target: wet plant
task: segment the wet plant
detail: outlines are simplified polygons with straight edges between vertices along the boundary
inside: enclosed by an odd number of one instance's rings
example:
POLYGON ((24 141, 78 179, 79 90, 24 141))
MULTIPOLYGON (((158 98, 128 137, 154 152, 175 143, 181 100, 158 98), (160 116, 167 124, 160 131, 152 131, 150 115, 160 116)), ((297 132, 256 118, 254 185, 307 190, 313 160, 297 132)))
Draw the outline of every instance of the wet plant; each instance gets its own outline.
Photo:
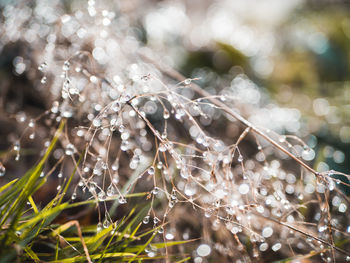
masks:
POLYGON ((310 165, 316 154, 312 140, 306 143, 300 138, 309 136, 302 132, 300 114, 297 110, 281 108, 271 103, 267 95, 243 73, 221 79, 203 80, 203 76, 186 78, 169 66, 162 54, 144 44, 136 33, 136 23, 133 16, 120 10, 117 14, 110 5, 90 0, 82 7, 74 2, 68 7, 59 2, 32 1, 27 6, 23 2, 5 5, 3 9, 0 46, 4 53, 14 43, 23 43, 30 48, 13 57, 13 74, 28 79, 36 90, 45 97, 44 110, 36 115, 25 109, 18 109, 13 101, 4 99, 1 115, 17 124, 18 132, 8 136, 10 147, 1 154, 0 174, 3 179, 7 178, 28 160, 26 146, 38 143, 40 151, 30 154, 42 160, 24 175, 1 187, 1 245, 3 262, 16 258, 37 261, 76 262, 164 260, 171 262, 193 258, 194 262, 201 262, 211 257, 222 257, 234 262, 248 262, 283 259, 288 261, 316 258, 328 262, 350 260, 349 245, 350 226, 347 211, 350 200, 345 191, 349 185, 349 176, 335 171, 317 171, 310 165), (81 226, 78 220, 53 221, 62 210, 91 204, 97 212, 97 222, 92 226, 81 226), (45 182, 55 183, 55 196, 40 208, 33 198, 33 194, 48 186, 45 182), (42 248, 46 239, 48 248, 42 248))

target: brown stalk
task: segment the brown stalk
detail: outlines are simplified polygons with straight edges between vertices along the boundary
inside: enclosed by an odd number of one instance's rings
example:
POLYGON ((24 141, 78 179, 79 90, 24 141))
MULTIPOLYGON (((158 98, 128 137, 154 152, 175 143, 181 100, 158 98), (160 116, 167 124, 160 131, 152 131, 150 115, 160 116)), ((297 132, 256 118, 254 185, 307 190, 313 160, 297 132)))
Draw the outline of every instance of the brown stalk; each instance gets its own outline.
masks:
MULTIPOLYGON (((198 85, 192 82, 191 85, 192 89, 204 97, 205 97, 214 104, 222 108, 222 110, 236 119, 256 134, 260 136, 284 153, 294 160, 307 170, 312 173, 319 177, 320 173, 316 171, 308 165, 271 138, 262 131, 247 120, 239 114, 231 109, 226 104, 215 98, 213 98, 211 94, 204 90, 198 85)), ((180 81, 184 81, 186 78, 181 74, 175 70, 155 62, 154 60, 145 55, 140 53, 143 58, 157 67, 161 71, 166 75, 176 80, 180 81)))

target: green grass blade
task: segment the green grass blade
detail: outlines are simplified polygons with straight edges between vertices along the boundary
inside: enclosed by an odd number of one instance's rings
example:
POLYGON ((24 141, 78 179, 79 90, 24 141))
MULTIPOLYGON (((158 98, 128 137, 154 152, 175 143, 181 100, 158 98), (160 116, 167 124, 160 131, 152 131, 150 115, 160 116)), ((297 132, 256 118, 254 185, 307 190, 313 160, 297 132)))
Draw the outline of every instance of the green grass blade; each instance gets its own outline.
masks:
POLYGON ((15 179, 10 182, 1 187, 0 188, 0 193, 4 191, 17 181, 19 179, 15 179))

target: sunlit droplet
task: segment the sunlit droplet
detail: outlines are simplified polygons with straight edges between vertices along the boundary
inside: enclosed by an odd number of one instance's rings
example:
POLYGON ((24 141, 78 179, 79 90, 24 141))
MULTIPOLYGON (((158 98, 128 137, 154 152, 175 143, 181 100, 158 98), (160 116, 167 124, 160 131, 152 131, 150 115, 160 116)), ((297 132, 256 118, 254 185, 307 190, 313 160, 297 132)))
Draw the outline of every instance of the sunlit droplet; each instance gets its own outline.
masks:
POLYGON ((154 175, 155 171, 154 167, 152 166, 150 167, 149 168, 147 171, 149 173, 147 174, 154 175))
POLYGON ((0 177, 5 175, 6 171, 6 169, 0 162, 0 177))
POLYGON ((239 187, 239 189, 238 189, 240 194, 247 194, 249 191, 249 185, 244 183, 243 185, 242 183, 239 187))
POLYGON ((47 63, 45 62, 44 62, 38 66, 38 70, 43 72, 43 70, 44 72, 47 66, 47 63))
POLYGON ((277 243, 272 246, 272 250, 276 252, 277 251, 282 247, 281 243, 277 243))
POLYGON ((65 149, 65 154, 69 156, 73 155, 75 152, 75 148, 73 144, 69 143, 69 145, 68 143, 65 149))
POLYGON ((150 220, 150 216, 148 215, 143 218, 143 222, 144 224, 148 224, 150 220))
POLYGON ((209 245, 205 244, 200 244, 202 245, 199 245, 196 251, 198 255, 202 257, 206 257, 206 256, 210 255, 211 251, 211 249, 209 245))
POLYGON ((127 202, 126 198, 122 196, 120 196, 118 200, 119 203, 122 204, 126 204, 127 202))
POLYGON ((68 71, 70 67, 70 62, 69 61, 65 61, 62 68, 64 71, 68 71))
POLYGON ((170 114, 168 110, 164 109, 163 114, 163 118, 165 119, 169 119, 170 118, 170 114))
POLYGON ((270 227, 265 227, 262 231, 262 233, 263 237, 267 238, 271 236, 272 236, 273 232, 273 229, 270 227))
POLYGON ((192 80, 188 78, 189 79, 184 80, 183 84, 184 83, 186 85, 190 85, 192 81, 192 80))

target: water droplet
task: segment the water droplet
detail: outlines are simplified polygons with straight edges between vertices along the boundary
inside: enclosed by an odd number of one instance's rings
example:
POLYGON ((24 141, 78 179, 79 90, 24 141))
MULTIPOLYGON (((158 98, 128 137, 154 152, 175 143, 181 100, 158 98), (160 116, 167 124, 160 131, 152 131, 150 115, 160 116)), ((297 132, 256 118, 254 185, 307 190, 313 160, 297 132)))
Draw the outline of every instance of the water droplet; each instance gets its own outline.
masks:
POLYGON ((29 139, 33 140, 35 137, 35 132, 34 132, 29 135, 29 139))
POLYGON ((315 157, 315 151, 313 149, 309 148, 305 149, 307 150, 303 150, 302 154, 302 158, 307 161, 310 161, 314 159, 315 157))
POLYGON ((96 188, 95 184, 91 183, 89 186, 89 191, 93 194, 95 194, 96 190, 96 188))
POLYGON ((158 229, 158 233, 162 234, 163 232, 164 234, 164 229, 165 228, 161 227, 158 229))
POLYGON ((192 196, 196 194, 197 190, 196 185, 192 183, 188 183, 185 185, 184 192, 187 196, 192 196))
POLYGON ((143 222, 144 224, 148 224, 150 219, 150 216, 148 215, 143 218, 143 222))
POLYGON ((171 202, 170 200, 168 204, 169 208, 173 208, 175 204, 175 203, 172 199, 171 202))
POLYGON ((43 84, 45 84, 47 82, 47 78, 48 77, 44 76, 42 77, 40 82, 43 84))
POLYGON ((5 175, 6 171, 6 169, 0 162, 0 177, 5 175))
POLYGON ((120 149, 123 151, 127 151, 129 148, 129 142, 127 140, 123 140, 121 144, 120 149))
POLYGON ((220 96, 220 100, 224 102, 225 100, 226 102, 226 96, 222 95, 220 96))
POLYGON ((243 156, 240 154, 238 157, 238 162, 242 162, 243 160, 243 156))
POLYGON ((20 144, 18 140, 17 142, 15 142, 13 149, 13 150, 17 152, 20 151, 20 144))
POLYGON ((120 196, 118 200, 119 203, 122 204, 126 204, 127 202, 126 198, 122 196, 120 196))
POLYGON ((173 190, 170 197, 172 200, 177 200, 177 198, 175 189, 173 189, 173 190))
POLYGON ((115 195, 116 192, 114 187, 115 186, 111 185, 107 188, 107 196, 111 196, 115 195))
POLYGON ((161 170, 163 168, 163 164, 160 160, 157 164, 157 169, 161 170))
POLYGON ((164 141, 167 137, 167 133, 165 132, 163 132, 161 136, 161 137, 164 141))
POLYGON ((167 240, 173 240, 174 239, 174 235, 171 233, 167 233, 165 237, 167 240))
POLYGON ((44 72, 47 66, 47 64, 48 63, 44 62, 38 66, 38 70, 42 72, 44 72))
POLYGON ((101 230, 102 232, 103 226, 101 222, 100 221, 97 225, 97 229, 96 230, 98 234, 101 230))
POLYGON ((189 169, 187 169, 183 167, 180 172, 180 176, 185 179, 189 178, 190 174, 188 170, 189 169))
POLYGON ((240 185, 238 191, 239 189, 239 193, 244 195, 248 193, 249 191, 249 185, 244 183, 240 185))
POLYGON ((273 229, 270 227, 265 227, 262 231, 262 233, 263 237, 267 238, 271 236, 272 236, 273 232, 273 229))
POLYGON ((70 67, 70 62, 69 61, 65 61, 62 68, 64 71, 68 71, 70 67))
POLYGON ((94 167, 93 172, 94 175, 101 176, 103 174, 103 170, 106 170, 108 167, 107 163, 104 162, 101 157, 98 157, 97 161, 94 167))
POLYGON ((119 161, 117 158, 114 163, 113 163, 111 167, 113 171, 117 171, 119 168, 119 161))
POLYGON ((121 133, 121 138, 123 141, 128 140, 130 136, 129 132, 126 131, 121 133))
POLYGON ((154 225, 158 224, 160 221, 160 219, 156 217, 154 217, 153 221, 154 225))
POLYGON ((120 125, 118 130, 119 130, 120 133, 123 133, 125 130, 125 126, 124 125, 120 125))
POLYGON ((16 114, 16 120, 19 122, 24 122, 27 118, 26 114, 24 112, 20 112, 16 114))
POLYGON ((107 219, 105 219, 103 223, 103 228, 108 228, 110 225, 110 221, 107 219))
POLYGON ((100 127, 101 125, 102 124, 100 119, 96 118, 95 118, 92 123, 94 127, 100 127))
POLYGON ((281 243, 277 243, 272 246, 272 250, 276 252, 277 251, 282 247, 281 243))
POLYGON ((345 203, 341 203, 338 208, 338 211, 342 213, 345 213, 347 209, 347 205, 345 203))
POLYGON ((162 142, 159 146, 159 148, 158 148, 160 152, 165 152, 167 149, 165 144, 163 143, 162 142))
POLYGON ((69 145, 68 143, 65 149, 65 154, 69 156, 73 155, 75 152, 75 148, 73 144, 69 143, 69 145))
POLYGON ((120 108, 121 110, 121 106, 120 102, 116 101, 114 102, 113 103, 111 107, 114 112, 119 112, 120 108))
POLYGON ((163 114, 163 118, 165 119, 169 119, 170 118, 170 114, 168 110, 166 109, 164 109, 163 114))
POLYGON ((209 245, 205 244, 200 244, 202 245, 199 245, 196 251, 198 255, 202 257, 206 257, 206 256, 210 255, 211 251, 211 249, 209 245))
POLYGON ((106 195, 104 191, 100 191, 98 195, 98 197, 99 201, 103 201, 106 200, 106 195))
POLYGON ((258 205, 260 206, 257 206, 256 210, 258 211, 256 212, 262 213, 265 211, 264 207, 262 205, 258 205))
POLYGON ((34 128, 35 126, 35 121, 32 119, 31 119, 28 124, 28 125, 30 128, 34 128))
POLYGON ((154 175, 155 171, 154 167, 152 166, 150 167, 149 167, 147 171, 149 173, 147 174, 154 175))
POLYGON ((77 196, 77 194, 78 193, 74 192, 71 197, 72 200, 75 200, 77 196))
POLYGON ((154 187, 152 191, 152 194, 157 195, 159 192, 159 188, 158 187, 154 187))
POLYGON ((185 79, 183 83, 186 85, 190 85, 192 81, 192 80, 188 78, 189 79, 185 79))
POLYGON ((268 248, 268 244, 267 243, 263 243, 259 246, 259 250, 263 252, 267 250, 268 248))
POLYGON ((98 83, 98 78, 96 76, 92 75, 91 77, 90 75, 90 81, 95 84, 98 83))
POLYGON ((213 213, 213 210, 211 209, 206 209, 205 211, 205 215, 204 213, 205 217, 210 218, 213 213))

